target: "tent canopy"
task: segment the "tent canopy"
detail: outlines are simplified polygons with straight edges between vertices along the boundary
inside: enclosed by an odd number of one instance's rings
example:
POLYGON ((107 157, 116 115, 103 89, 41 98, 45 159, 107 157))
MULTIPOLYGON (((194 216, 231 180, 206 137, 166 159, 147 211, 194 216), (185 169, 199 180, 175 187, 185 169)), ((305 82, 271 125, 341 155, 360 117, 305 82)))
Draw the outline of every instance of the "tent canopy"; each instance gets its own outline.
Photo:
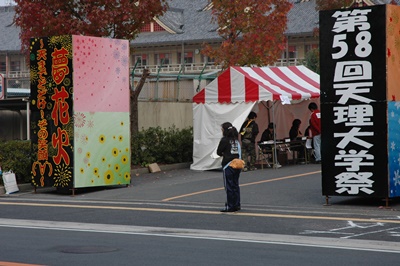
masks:
POLYGON ((287 131, 294 118, 300 118, 306 127, 309 116, 309 112, 307 108, 307 102, 301 100, 316 98, 312 101, 317 101, 319 97, 319 75, 303 66, 292 66, 288 67, 231 67, 225 71, 193 97, 193 129, 194 137, 192 170, 208 170, 221 168, 221 158, 216 158, 215 151, 222 136, 220 127, 223 122, 230 122, 239 130, 250 111, 255 110, 258 114, 256 121, 260 128, 259 136, 267 125, 269 116, 265 110, 265 102, 274 101, 279 104, 273 104, 273 115, 272 120, 279 119, 278 127, 282 128, 283 135, 287 131), (285 102, 294 104, 281 105, 285 102), (284 107, 289 105, 291 108, 284 107))
POLYGON ((283 99, 280 97, 286 97, 290 100, 297 100, 315 98, 319 98, 319 75, 310 70, 304 66, 290 66, 288 67, 231 67, 225 71, 193 97, 193 102, 198 104, 205 103, 224 103, 247 102, 270 101, 283 99))

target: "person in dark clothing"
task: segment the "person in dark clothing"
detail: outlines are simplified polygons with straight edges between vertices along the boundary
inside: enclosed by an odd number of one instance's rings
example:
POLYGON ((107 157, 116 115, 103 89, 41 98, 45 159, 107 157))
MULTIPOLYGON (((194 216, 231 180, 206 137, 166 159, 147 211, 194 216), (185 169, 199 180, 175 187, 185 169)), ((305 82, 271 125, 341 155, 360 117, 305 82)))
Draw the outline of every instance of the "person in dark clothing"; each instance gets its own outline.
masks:
POLYGON ((255 140, 259 132, 259 129, 257 124, 254 120, 258 117, 256 113, 252 111, 248 116, 246 120, 243 124, 240 130, 242 146, 243 150, 243 160, 245 161, 246 165, 244 169, 244 171, 251 170, 256 170, 255 166, 256 158, 255 144, 255 140), (250 161, 249 159, 250 156, 250 161))
MULTIPOLYGON (((299 119, 294 119, 292 123, 292 127, 290 129, 289 133, 289 137, 291 141, 296 140, 301 140, 303 136, 302 132, 300 130, 301 120, 299 119)), ((298 159, 303 159, 304 161, 305 152, 304 148, 305 147, 298 146, 291 148, 291 149, 298 152, 298 159)))
POLYGON ((225 204, 225 208, 220 211, 223 212, 235 212, 241 209, 240 196, 239 177, 242 169, 235 169, 228 165, 233 159, 237 158, 241 158, 241 148, 240 144, 238 140, 238 133, 235 127, 229 122, 226 122, 221 125, 223 134, 223 136, 220 141, 217 150, 217 154, 222 157, 223 177, 225 190, 227 195, 227 200, 225 204))
POLYGON ((267 129, 266 128, 262 134, 260 141, 261 142, 267 141, 274 140, 274 123, 270 122, 272 123, 269 123, 267 129))
POLYGON ((294 119, 292 123, 292 127, 290 128, 289 135, 290 140, 297 140, 302 138, 303 136, 303 135, 300 130, 301 120, 299 119, 294 119))
MULTIPOLYGON (((259 146, 262 151, 262 153, 268 155, 267 160, 267 167, 271 167, 271 165, 269 163, 268 159, 273 156, 272 151, 273 153, 272 147, 274 146, 266 144, 260 144, 267 141, 275 141, 275 124, 271 122, 270 124, 269 122, 267 129, 265 129, 263 133, 259 142, 259 146)), ((278 161, 277 163, 276 161, 275 165, 272 166, 275 168, 280 168, 281 166, 278 161)))
MULTIPOLYGON (((269 123, 267 129, 265 129, 263 133, 259 142, 260 143, 267 141, 274 141, 274 128, 275 126, 273 122, 269 123)), ((272 150, 271 145, 260 144, 259 146, 263 151, 263 153, 271 152, 272 150)))

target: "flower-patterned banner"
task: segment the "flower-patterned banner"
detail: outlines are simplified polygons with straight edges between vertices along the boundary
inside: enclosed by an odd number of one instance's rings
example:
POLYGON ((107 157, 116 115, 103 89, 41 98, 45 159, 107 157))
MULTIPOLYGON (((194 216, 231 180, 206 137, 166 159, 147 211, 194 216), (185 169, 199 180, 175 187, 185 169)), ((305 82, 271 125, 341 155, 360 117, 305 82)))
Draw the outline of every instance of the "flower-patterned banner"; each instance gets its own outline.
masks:
POLYGON ((400 133, 398 129, 400 125, 400 102, 392 101, 388 103, 388 147, 388 155, 389 177, 389 197, 400 197, 400 133))
POLYGON ((72 173, 73 165, 73 126, 72 97, 73 93, 72 78, 72 36, 58 36, 60 37, 40 38, 35 38, 31 40, 30 66, 31 72, 31 133, 34 156, 32 167, 32 181, 35 186, 73 187, 73 181, 72 173))
POLYGON ((124 184, 130 183, 129 71, 129 41, 102 38, 79 36, 59 36, 53 37, 31 39, 31 80, 32 140, 35 157, 32 165, 33 183, 37 186, 50 186, 72 188, 124 184))
POLYGON ((388 125, 388 141, 387 146, 389 157, 388 155, 389 177, 389 197, 400 197, 400 134, 399 130, 400 122, 400 91, 399 87, 400 81, 400 6, 387 5, 386 28, 387 58, 387 83, 388 117, 387 121, 388 125))

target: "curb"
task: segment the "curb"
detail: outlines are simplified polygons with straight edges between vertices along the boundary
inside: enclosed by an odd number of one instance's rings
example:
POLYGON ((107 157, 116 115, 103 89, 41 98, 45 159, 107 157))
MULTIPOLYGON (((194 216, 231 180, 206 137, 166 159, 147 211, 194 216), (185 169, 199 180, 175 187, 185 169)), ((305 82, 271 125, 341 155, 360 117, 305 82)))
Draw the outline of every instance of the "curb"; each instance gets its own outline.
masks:
MULTIPOLYGON (((173 170, 180 169, 190 168, 191 163, 179 163, 177 164, 158 165, 160 166, 161 171, 169 171, 173 170)), ((149 168, 143 167, 144 168, 131 169, 131 178, 143 174, 150 174, 150 172, 149 168)), ((19 192, 33 192, 34 190, 33 185, 29 183, 26 183, 22 184, 17 184, 19 189, 19 192)), ((0 196, 2 195, 6 195, 4 186, 0 186, 0 196)))
MULTIPOLYGON (((26 183, 22 184, 17 184, 19 191, 20 192, 33 192, 34 190, 33 186, 31 186, 33 185, 29 183, 26 183)), ((0 186, 0 195, 6 195, 4 186, 0 186)), ((17 191, 16 193, 18 193, 17 191)), ((14 192, 13 194, 15 194, 14 192)))
MULTIPOLYGON (((177 164, 173 164, 159 165, 161 171, 169 171, 173 170, 180 169, 190 168, 191 163, 179 163, 177 164)), ((150 172, 149 168, 143 167, 144 168, 131 169, 131 177, 135 176, 133 175, 144 174, 149 174, 150 172)))

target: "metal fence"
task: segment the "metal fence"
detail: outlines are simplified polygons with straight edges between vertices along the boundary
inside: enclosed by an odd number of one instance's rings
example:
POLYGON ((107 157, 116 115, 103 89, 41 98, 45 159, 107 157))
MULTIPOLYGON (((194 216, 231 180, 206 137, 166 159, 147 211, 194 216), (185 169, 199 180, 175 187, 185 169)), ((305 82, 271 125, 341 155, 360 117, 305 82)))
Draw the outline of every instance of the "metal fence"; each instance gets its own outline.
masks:
MULTIPOLYGON (((130 67, 131 79, 131 84, 136 85, 140 79, 139 77, 145 68, 150 71, 151 77, 147 78, 144 86, 139 96, 139 101, 179 101, 191 101, 194 95, 215 78, 220 70, 220 66, 211 64, 197 63, 183 65, 179 64, 136 66, 130 67), (135 77, 131 74, 134 73, 135 77)), ((26 97, 30 96, 30 71, 23 71, 21 72, 9 72, 7 76, 3 74, 5 81, 5 89, 6 87, 5 98, 26 97)), ((304 59, 295 58, 293 59, 282 59, 277 61, 274 66, 298 65, 304 63, 304 59)))
MULTIPOLYGON (((194 94, 208 83, 207 80, 189 79, 165 78, 158 79, 152 78, 148 78, 139 96, 139 100, 144 101, 191 101, 194 94)), ((30 97, 30 82, 29 78, 7 78, 5 81, 5 98, 13 98, 30 97)), ((136 86, 139 79, 135 78, 133 82, 134 86, 136 86)))
POLYGON ((29 97, 30 95, 30 78, 28 77, 7 77, 9 78, 5 78, 4 87, 4 93, 5 98, 11 98, 20 97, 18 98, 25 97, 29 97))

